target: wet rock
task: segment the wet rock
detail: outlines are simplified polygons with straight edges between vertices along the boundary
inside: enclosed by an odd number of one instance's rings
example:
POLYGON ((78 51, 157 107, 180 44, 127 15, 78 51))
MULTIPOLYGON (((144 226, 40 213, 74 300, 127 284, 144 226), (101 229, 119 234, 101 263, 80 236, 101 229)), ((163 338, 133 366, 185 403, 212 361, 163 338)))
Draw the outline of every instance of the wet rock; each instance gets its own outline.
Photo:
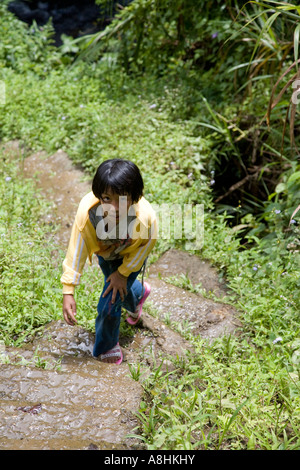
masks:
POLYGON ((79 357, 92 357, 94 339, 94 335, 78 325, 73 327, 68 325, 62 321, 54 321, 47 325, 43 331, 42 335, 34 340, 32 344, 32 348, 38 348, 39 353, 40 352, 44 351, 58 357, 62 357, 65 355, 79 357))
POLYGON ((193 286, 201 286, 206 292, 213 292, 216 297, 223 297, 229 293, 225 282, 216 268, 212 266, 211 262, 202 259, 198 256, 190 253, 174 249, 170 249, 161 256, 159 260, 150 267, 149 272, 149 280, 159 277, 166 278, 175 276, 177 278, 184 275, 190 280, 193 286))
POLYGON ((91 441, 101 449, 103 442, 116 448, 129 447, 130 443, 126 444, 124 436, 133 430, 137 424, 132 414, 130 419, 124 420, 121 409, 125 409, 130 413, 138 408, 142 394, 141 386, 129 378, 127 368, 121 367, 110 367, 95 360, 87 360, 83 363, 73 361, 62 372, 7 365, 0 365, 1 382, 0 389, 0 449, 84 449, 91 441), (38 409, 36 403, 40 403, 39 413, 32 412, 38 409))
POLYGON ((180 357, 183 356, 186 351, 191 349, 191 345, 178 333, 174 331, 166 325, 161 321, 144 312, 141 319, 144 328, 146 328, 153 332, 155 336, 156 349, 158 349, 166 354, 180 357))
POLYGON ((159 313, 159 319, 178 325, 183 330, 210 340, 226 334, 234 334, 239 331, 240 323, 238 319, 238 313, 235 308, 222 302, 221 299, 230 293, 224 279, 210 263, 196 255, 174 249, 170 249, 161 256, 149 269, 148 281, 151 285, 151 301, 159 313), (204 296, 176 286, 166 281, 171 278, 177 280, 184 275, 190 282, 192 287, 200 287, 208 294, 213 293, 216 298, 220 300, 216 301, 204 296))
MULTIPOLYGON (((158 312, 160 320, 178 326, 184 331, 192 333, 194 336, 199 335, 204 338, 211 340, 223 335, 236 333, 240 325, 238 318, 238 313, 232 306, 206 298, 202 296, 175 286, 160 279, 148 277, 151 284, 151 296, 149 298, 155 308, 158 312)), ((154 266, 153 272, 156 266, 154 266)))

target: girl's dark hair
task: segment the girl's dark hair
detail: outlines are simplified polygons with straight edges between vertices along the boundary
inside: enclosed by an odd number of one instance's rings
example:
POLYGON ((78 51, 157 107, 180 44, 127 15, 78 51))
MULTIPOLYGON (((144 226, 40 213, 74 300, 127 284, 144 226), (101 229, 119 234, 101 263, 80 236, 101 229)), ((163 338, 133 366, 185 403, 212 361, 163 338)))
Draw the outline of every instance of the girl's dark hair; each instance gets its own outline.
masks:
POLYGON ((120 159, 111 159, 103 162, 98 168, 95 174, 92 185, 92 191, 99 200, 103 194, 110 190, 114 193, 121 195, 128 194, 131 198, 133 203, 136 203, 142 197, 144 186, 141 174, 137 166, 131 161, 120 159))

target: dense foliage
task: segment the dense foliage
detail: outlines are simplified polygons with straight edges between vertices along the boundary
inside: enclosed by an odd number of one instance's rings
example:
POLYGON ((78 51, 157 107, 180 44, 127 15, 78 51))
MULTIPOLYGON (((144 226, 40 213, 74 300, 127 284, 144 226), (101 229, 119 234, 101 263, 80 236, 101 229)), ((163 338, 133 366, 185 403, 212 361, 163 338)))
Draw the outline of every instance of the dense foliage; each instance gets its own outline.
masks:
MULTIPOLYGON (((243 329, 239 338, 222 338, 209 345, 199 338, 188 337, 197 353, 175 361, 175 371, 166 375, 160 364, 144 376, 140 366, 131 365, 131 372, 145 387, 145 399, 141 406, 139 435, 149 449, 210 449, 221 448, 244 449, 291 449, 300 447, 299 290, 299 215, 300 168, 298 158, 297 105, 291 100, 298 71, 299 9, 294 2, 191 1, 133 0, 105 30, 93 36, 80 39, 64 38, 64 44, 59 50, 51 44, 52 27, 25 26, 6 11, 5 2, 0 5, 0 79, 5 85, 5 100, 0 100, 0 137, 2 141, 17 139, 30 151, 43 149, 50 153, 61 147, 91 175, 102 159, 119 156, 130 158, 142 168, 149 201, 156 203, 203 203, 205 207, 205 240, 200 255, 213 261, 227 278, 232 294, 227 300, 239 308, 243 329)), ((60 316, 60 271, 51 260, 51 244, 44 243, 49 227, 38 221, 46 207, 42 195, 34 197, 34 187, 24 182, 18 171, 18 163, 2 151, 0 164, 1 220, 0 232, 1 340, 8 344, 19 345, 45 323, 60 316)), ((80 287, 79 322, 93 329, 92 309, 84 306, 98 301, 92 287, 95 274, 91 269, 80 287)), ((184 247, 179 240, 159 240, 154 257, 170 246, 184 247)), ((57 258, 64 255, 56 249, 57 258)))
POLYGON ((119 64, 130 76, 139 77, 153 77, 156 96, 160 93, 163 106, 166 98, 163 85, 172 83, 172 105, 168 107, 168 112, 175 120, 187 119, 195 121, 195 133, 203 135, 203 125, 213 142, 211 157, 211 169, 215 171, 216 199, 231 212, 236 212, 236 201, 240 200, 243 213, 264 211, 262 200, 274 198, 274 192, 283 173, 297 171, 297 153, 293 152, 295 116, 295 105, 291 102, 291 138, 286 135, 282 146, 282 138, 287 105, 293 94, 292 81, 296 79, 297 67, 293 63, 298 60, 299 28, 296 23, 300 12, 295 2, 287 3, 282 2, 194 1, 177 0, 171 4, 164 0, 137 0, 121 12, 114 22, 106 30, 77 42, 82 49, 80 57, 90 60, 98 58, 119 64), (280 89, 287 90, 282 96, 281 106, 272 110, 270 130, 265 119, 269 101, 273 108, 280 89), (281 78, 272 95, 273 87, 290 66, 292 73, 281 78))

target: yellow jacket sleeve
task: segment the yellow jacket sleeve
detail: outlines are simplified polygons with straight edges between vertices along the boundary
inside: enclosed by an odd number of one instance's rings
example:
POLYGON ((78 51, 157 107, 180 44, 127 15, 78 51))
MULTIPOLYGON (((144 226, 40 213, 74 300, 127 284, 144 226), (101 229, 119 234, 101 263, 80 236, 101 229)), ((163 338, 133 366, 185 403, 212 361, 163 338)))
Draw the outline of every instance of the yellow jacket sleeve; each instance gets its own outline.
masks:
POLYGON ((84 240, 82 234, 79 230, 75 219, 72 229, 70 240, 67 251, 66 256, 63 262, 63 274, 61 278, 61 281, 63 285, 63 294, 74 294, 75 286, 79 284, 82 272, 88 255, 88 251, 84 240))

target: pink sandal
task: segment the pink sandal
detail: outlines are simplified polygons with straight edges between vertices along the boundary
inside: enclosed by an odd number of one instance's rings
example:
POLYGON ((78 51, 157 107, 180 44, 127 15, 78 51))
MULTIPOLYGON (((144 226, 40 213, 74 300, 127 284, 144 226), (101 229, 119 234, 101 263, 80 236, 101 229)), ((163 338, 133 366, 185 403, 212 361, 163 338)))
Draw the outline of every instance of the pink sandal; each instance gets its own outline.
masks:
POLYGON ((100 354, 100 358, 102 362, 103 359, 114 357, 119 357, 119 359, 113 364, 119 365, 122 363, 123 359, 123 354, 121 349, 119 345, 119 343, 117 343, 117 345, 115 347, 103 354, 100 354))
POLYGON ((136 309, 134 313, 128 311, 128 316, 125 320, 131 325, 136 325, 140 318, 142 313, 142 308, 143 304, 149 295, 151 290, 151 289, 150 285, 146 282, 144 282, 145 291, 143 296, 141 300, 138 304, 136 309))

